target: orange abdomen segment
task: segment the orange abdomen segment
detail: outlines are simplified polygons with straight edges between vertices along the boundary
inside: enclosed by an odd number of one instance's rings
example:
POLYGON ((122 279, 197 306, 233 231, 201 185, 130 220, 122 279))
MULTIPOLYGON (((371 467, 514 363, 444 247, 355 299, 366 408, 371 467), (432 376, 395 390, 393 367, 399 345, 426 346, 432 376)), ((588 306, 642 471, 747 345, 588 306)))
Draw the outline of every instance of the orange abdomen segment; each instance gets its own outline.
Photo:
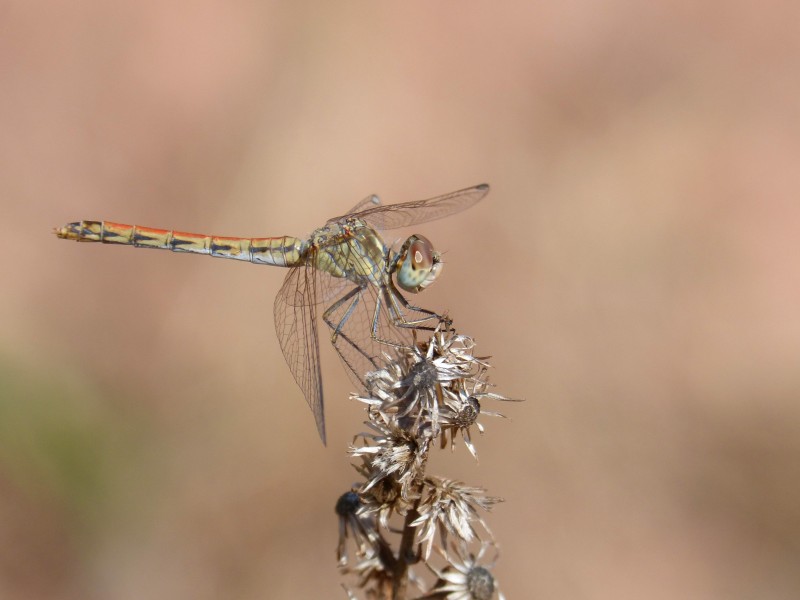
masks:
POLYGON ((300 263, 306 246, 300 239, 290 236, 262 238, 222 237, 129 225, 106 221, 84 221, 74 222, 55 229, 55 233, 59 238, 85 242, 95 242, 126 245, 208 255, 221 258, 225 258, 278 266, 293 266, 300 263))

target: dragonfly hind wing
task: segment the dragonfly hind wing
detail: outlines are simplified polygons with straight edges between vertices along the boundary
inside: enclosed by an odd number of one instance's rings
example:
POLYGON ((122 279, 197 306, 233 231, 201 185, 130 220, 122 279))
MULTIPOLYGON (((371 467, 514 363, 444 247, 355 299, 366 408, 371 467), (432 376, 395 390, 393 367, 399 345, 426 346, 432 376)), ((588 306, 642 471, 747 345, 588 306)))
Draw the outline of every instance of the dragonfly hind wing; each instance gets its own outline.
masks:
MULTIPOLYGON (((467 209, 483 199, 489 191, 488 183, 475 186, 428 199, 388 205, 376 205, 347 216, 353 216, 361 219, 380 230, 386 230, 414 225, 439 219, 467 209)), ((356 206, 366 205, 365 201, 356 206)))
MULTIPOLYGON (((375 194, 370 194, 358 203, 345 214, 348 215, 362 212, 366 210, 382 206, 379 196, 375 194)), ((336 222, 344 217, 338 217, 328 220, 328 223, 336 222)))
POLYGON ((295 380, 301 389, 313 413, 322 443, 326 443, 323 394, 320 365, 320 355, 316 316, 316 275, 312 267, 307 264, 291 268, 275 300, 274 311, 276 331, 282 352, 295 380))

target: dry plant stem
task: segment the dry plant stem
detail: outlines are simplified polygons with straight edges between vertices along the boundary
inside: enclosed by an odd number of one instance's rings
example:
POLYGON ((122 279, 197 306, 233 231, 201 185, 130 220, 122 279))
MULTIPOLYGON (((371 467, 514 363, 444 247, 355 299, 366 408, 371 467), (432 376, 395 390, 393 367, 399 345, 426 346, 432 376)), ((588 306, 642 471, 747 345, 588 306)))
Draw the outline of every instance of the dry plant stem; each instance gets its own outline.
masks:
MULTIPOLYGON (((420 500, 415 500, 414 507, 406 514, 398 555, 393 568, 393 577, 392 594, 390 600, 405 600, 408 581, 408 569, 410 564, 415 564, 418 560, 418 556, 412 552, 416 534, 416 528, 411 525, 419 516, 418 510, 417 510, 420 500)), ((417 486, 421 489, 422 486, 417 486)))

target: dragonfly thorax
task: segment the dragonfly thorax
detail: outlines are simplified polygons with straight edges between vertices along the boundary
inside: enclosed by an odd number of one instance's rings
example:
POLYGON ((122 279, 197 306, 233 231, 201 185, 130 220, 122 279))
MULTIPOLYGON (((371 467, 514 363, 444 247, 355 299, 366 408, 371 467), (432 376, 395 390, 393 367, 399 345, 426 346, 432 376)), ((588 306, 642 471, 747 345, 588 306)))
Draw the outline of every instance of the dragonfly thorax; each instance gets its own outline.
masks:
POLYGON ((380 288, 388 277, 388 249, 379 234, 373 229, 358 219, 349 219, 342 223, 331 223, 313 233, 310 240, 310 248, 316 268, 338 278, 346 278, 358 284, 370 283, 380 288))

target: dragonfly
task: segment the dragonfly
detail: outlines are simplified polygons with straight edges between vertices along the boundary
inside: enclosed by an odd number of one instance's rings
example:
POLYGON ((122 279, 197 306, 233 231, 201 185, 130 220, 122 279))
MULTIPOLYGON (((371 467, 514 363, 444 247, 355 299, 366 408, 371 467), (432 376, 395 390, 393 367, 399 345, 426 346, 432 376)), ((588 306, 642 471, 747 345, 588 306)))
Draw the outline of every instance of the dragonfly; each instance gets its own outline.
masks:
POLYGON ((330 219, 306 238, 290 236, 256 238, 215 236, 102 221, 84 220, 67 224, 53 231, 61 239, 171 250, 288 268, 288 272, 274 302, 274 320, 280 347, 293 376, 311 409, 323 444, 326 438, 317 313, 328 328, 332 344, 353 380, 365 388, 366 374, 381 368, 381 358, 387 347, 408 347, 417 331, 434 329, 433 325, 446 318, 432 311, 411 304, 402 293, 419 293, 435 280, 442 268, 441 255, 427 238, 419 234, 410 235, 403 243, 387 244, 380 232, 397 228, 408 227, 443 218, 471 207, 490 192, 486 183, 424 200, 384 205, 376 194, 368 196, 344 215, 330 219))

